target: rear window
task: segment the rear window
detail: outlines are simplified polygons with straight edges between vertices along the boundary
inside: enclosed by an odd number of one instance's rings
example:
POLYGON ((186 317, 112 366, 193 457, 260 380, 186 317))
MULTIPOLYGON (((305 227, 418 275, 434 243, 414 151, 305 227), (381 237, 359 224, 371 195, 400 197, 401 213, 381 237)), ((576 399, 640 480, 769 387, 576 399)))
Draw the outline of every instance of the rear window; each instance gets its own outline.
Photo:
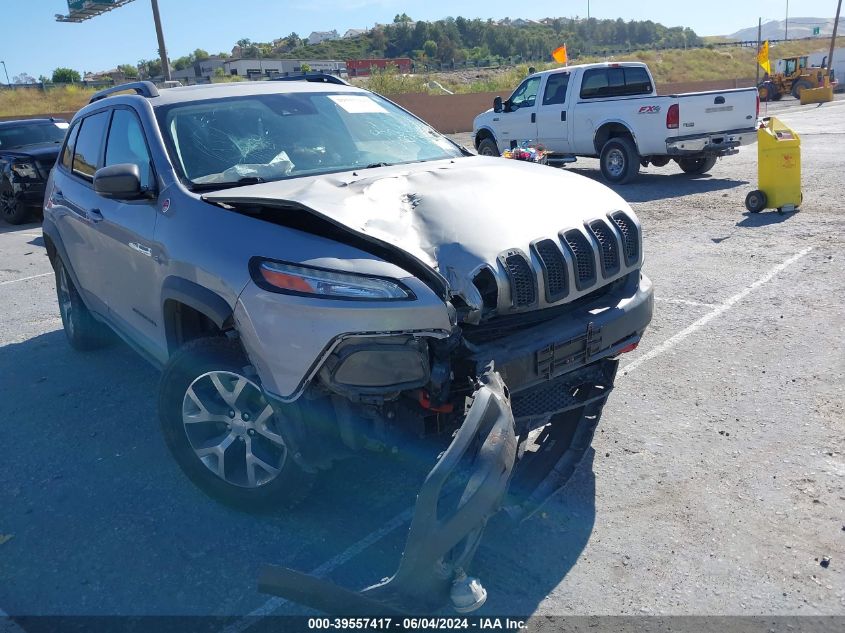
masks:
POLYGON ((57 121, 46 123, 41 122, 29 124, 24 123, 0 127, 0 149, 19 149, 34 145, 53 144, 60 144, 63 140, 68 127, 68 123, 57 121))
POLYGON ((110 111, 105 111, 89 116, 83 120, 76 142, 73 163, 73 172, 78 175, 88 180, 93 180, 94 173, 102 166, 101 161, 102 148, 109 121, 110 111))
POLYGON ((612 67, 608 68, 596 68, 586 70, 582 81, 580 96, 585 99, 596 98, 626 96, 633 96, 651 93, 652 89, 651 81, 647 72, 643 67, 612 67))

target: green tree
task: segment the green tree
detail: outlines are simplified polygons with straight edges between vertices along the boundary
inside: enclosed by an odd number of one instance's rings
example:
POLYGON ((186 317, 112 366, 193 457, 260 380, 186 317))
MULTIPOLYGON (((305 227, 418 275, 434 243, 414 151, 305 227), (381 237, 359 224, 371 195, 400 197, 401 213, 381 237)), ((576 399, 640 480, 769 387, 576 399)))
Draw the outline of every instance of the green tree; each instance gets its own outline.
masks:
POLYGON ((429 59, 435 59, 437 56, 438 48, 437 43, 432 40, 428 40, 424 42, 423 49, 425 56, 429 59))
POLYGON ((137 78, 139 75, 138 69, 134 66, 130 64, 123 64, 116 66, 118 70, 124 73, 127 78, 137 78))
POLYGON ((312 70, 310 65, 306 63, 302 63, 300 68, 303 73, 306 73, 311 71, 312 70))
POLYGON ((60 67, 53 70, 52 81, 55 83, 73 83, 81 81, 80 73, 75 70, 68 68, 60 67))
POLYGON ((209 59, 210 55, 208 52, 203 49, 199 48, 193 52, 193 59, 196 61, 203 61, 209 59))

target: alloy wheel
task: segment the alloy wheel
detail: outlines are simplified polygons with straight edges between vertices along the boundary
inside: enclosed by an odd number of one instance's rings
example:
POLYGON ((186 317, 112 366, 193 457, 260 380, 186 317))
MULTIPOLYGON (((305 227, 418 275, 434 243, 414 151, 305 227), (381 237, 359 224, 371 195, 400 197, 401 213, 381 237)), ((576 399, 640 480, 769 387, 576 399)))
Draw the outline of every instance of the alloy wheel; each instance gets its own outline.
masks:
POLYGON ((239 487, 256 488, 273 481, 280 473, 287 457, 287 449, 283 439, 276 429, 272 406, 267 402, 259 386, 244 376, 226 371, 212 371, 197 377, 186 390, 182 407, 182 420, 187 438, 198 459, 213 473, 228 483, 239 487))

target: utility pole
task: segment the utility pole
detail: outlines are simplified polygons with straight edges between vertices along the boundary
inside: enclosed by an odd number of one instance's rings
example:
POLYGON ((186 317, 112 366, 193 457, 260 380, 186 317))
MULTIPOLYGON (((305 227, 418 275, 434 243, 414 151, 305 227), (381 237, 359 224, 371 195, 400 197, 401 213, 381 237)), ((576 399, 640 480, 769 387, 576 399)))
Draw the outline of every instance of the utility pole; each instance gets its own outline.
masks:
POLYGON ((838 23, 839 23, 842 0, 839 0, 838 3, 831 41, 827 63, 828 67, 828 72, 832 80, 833 70, 833 65, 832 67, 834 49, 837 35, 838 23))
POLYGON ((158 0, 151 0, 154 20, 157 34, 159 51, 162 65, 162 70, 165 81, 170 81, 171 77, 170 68, 165 43, 158 4, 158 0))
POLYGON ((6 78, 6 81, 7 85, 11 85, 7 68, 5 62, 6 61, 0 61, 0 62, 3 66, 6 78))
POLYGON ((758 23, 757 49, 757 57, 755 58, 756 72, 756 78, 755 85, 759 85, 759 71, 760 73, 759 55, 761 47, 761 32, 762 18, 758 18, 758 23))
POLYGON ((786 8, 785 29, 785 33, 784 40, 788 41, 788 26, 789 4, 789 0, 786 0, 786 8))

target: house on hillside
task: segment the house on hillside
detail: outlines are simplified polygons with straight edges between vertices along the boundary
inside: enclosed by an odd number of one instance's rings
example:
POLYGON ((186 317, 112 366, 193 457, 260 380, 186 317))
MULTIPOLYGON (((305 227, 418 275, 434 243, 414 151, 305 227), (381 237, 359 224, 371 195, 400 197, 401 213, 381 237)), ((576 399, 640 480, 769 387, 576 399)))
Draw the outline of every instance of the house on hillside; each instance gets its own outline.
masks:
POLYGON ((356 29, 352 28, 347 30, 342 37, 344 39, 348 39, 356 37, 363 35, 367 33, 367 29, 356 29))
POLYGON ((340 35, 338 34, 337 30, 330 31, 312 32, 307 39, 309 45, 313 45, 318 44, 324 41, 336 40, 340 39, 340 35))

